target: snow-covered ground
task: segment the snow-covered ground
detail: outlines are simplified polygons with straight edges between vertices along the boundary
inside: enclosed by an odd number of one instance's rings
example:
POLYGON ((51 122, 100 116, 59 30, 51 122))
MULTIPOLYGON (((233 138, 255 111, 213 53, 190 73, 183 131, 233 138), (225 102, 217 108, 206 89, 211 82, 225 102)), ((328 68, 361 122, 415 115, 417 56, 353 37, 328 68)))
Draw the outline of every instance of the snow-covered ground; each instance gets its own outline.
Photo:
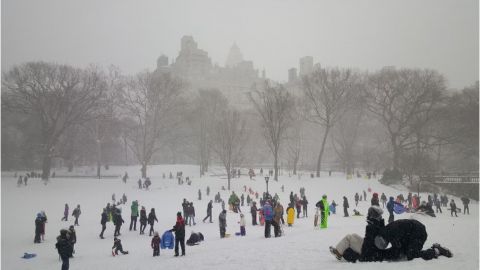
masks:
MULTIPOLYGON (((221 186, 227 186, 226 180, 220 176, 198 177, 198 167, 187 165, 149 166, 152 185, 150 191, 138 190, 136 181, 139 176, 139 167, 112 167, 108 173, 122 175, 127 170, 131 179, 124 185, 120 179, 55 178, 46 186, 39 180, 29 179, 28 187, 18 187, 11 173, 2 173, 1 185, 2 215, 2 238, 1 269, 60 269, 61 265, 54 245, 60 229, 73 224, 72 216, 67 223, 60 221, 63 215, 64 204, 69 203, 70 213, 77 204, 81 205, 82 213, 77 228, 77 241, 75 258, 70 260, 70 269, 114 269, 118 270, 151 269, 243 269, 371 269, 375 267, 394 267, 398 269, 463 269, 478 269, 479 249, 479 227, 478 202, 472 202, 469 215, 460 214, 454 219, 446 209, 436 218, 421 216, 415 217, 427 226, 428 237, 425 247, 437 242, 450 248, 454 254, 454 258, 441 257, 437 260, 425 261, 418 259, 412 261, 352 264, 338 261, 329 253, 328 248, 349 233, 365 234, 365 217, 354 217, 344 218, 341 207, 337 207, 337 214, 330 216, 328 230, 313 229, 314 204, 326 193, 330 203, 332 199, 341 205, 344 194, 349 198, 350 214, 355 206, 353 195, 369 188, 374 192, 384 192, 387 196, 400 194, 398 190, 380 184, 375 180, 356 179, 346 180, 343 174, 311 179, 305 173, 302 178, 281 176, 278 182, 269 181, 269 193, 278 193, 282 203, 286 207, 290 190, 299 193, 299 187, 305 187, 309 206, 309 217, 296 219, 293 227, 284 227, 284 237, 267 239, 263 238, 263 226, 252 226, 248 206, 242 208, 247 220, 247 237, 234 236, 239 230, 239 215, 229 211, 227 215, 227 232, 232 234, 231 238, 219 239, 218 215, 221 208, 220 204, 214 204, 213 214, 214 224, 202 223, 208 201, 219 191, 223 199, 228 200, 229 191, 221 191, 221 186), (186 238, 192 231, 204 233, 205 241, 198 246, 186 247, 186 257, 173 257, 173 250, 161 250, 160 257, 152 257, 151 238, 128 229, 130 218, 130 201, 136 200, 149 211, 154 206, 159 221, 155 228, 160 234, 174 226, 177 211, 181 211, 181 202, 183 198, 194 202, 197 226, 186 227, 186 238), (104 240, 99 239, 101 210, 111 199, 112 192, 116 194, 118 200, 124 192, 129 200, 122 208, 122 215, 125 222, 121 230, 123 247, 131 254, 112 257, 111 250, 113 243, 113 224, 108 222, 104 240), (33 245, 35 216, 41 210, 45 210, 48 217, 45 242, 33 245), (177 180, 168 180, 168 172, 181 171, 193 181, 192 185, 177 185, 177 180), (38 257, 27 260, 20 258, 24 252, 36 253, 38 257), (202 189, 202 201, 197 200, 198 189, 202 189), (210 197, 205 194, 206 185, 211 187, 210 197), (283 194, 280 188, 282 183, 286 187, 283 194), (161 179, 162 172, 167 175, 167 179, 161 179)), ((265 191, 265 180, 258 175, 254 182, 245 175, 232 181, 232 189, 240 196, 245 185, 260 193, 265 191)), ((370 204, 369 200, 360 203, 357 209, 364 214, 370 204)), ((403 214, 395 218, 411 218, 412 214, 403 214)), ((457 206, 461 207, 461 201, 456 197, 457 206)))

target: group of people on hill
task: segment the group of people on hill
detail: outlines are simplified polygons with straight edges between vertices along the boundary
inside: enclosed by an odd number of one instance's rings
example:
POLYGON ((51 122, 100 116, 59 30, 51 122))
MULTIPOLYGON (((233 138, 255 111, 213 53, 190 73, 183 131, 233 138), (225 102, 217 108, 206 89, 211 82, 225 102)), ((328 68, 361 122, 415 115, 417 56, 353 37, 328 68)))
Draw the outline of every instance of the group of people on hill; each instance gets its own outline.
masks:
POLYGON ((193 204, 193 202, 189 202, 184 198, 182 203, 183 215, 185 218, 185 224, 187 224, 190 226, 191 226, 193 222, 194 227, 196 225, 195 218, 195 208, 193 204))
POLYGON ((429 248, 424 250, 423 246, 427 238, 427 234, 425 226, 417 220, 406 219, 394 221, 386 225, 382 217, 383 211, 379 206, 373 205, 368 210, 367 219, 367 224, 364 237, 357 234, 349 234, 339 241, 335 247, 331 246, 329 251, 339 260, 343 259, 349 262, 364 261, 393 261, 405 259, 412 260, 416 258, 422 258, 425 260, 431 260, 440 256, 451 257, 453 256, 449 249, 443 247, 439 244, 434 244, 429 248))

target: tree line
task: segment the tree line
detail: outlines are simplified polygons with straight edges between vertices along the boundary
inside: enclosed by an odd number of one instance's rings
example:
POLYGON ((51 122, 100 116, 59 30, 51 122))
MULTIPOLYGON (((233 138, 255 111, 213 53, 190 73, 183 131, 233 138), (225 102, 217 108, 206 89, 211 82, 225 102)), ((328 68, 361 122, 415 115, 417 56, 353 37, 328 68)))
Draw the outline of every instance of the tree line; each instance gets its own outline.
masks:
POLYGON ((410 179, 422 174, 444 171, 478 171, 478 82, 461 90, 448 90, 446 79, 437 71, 428 69, 386 68, 371 73, 347 68, 318 68, 295 83, 281 84, 266 79, 255 84, 247 94, 251 106, 240 108, 227 99, 220 89, 199 89, 171 73, 163 71, 146 71, 133 75, 124 75, 118 68, 112 67, 105 69, 93 66, 81 69, 66 65, 42 62, 29 62, 14 67, 2 74, 2 170, 42 169, 42 179, 48 180, 53 165, 66 167, 71 171, 76 166, 95 165, 97 177, 102 177, 102 166, 140 164, 142 177, 147 177, 149 165, 160 163, 195 163, 199 165, 201 176, 208 172, 211 163, 223 165, 229 182, 233 168, 266 164, 274 168, 274 180, 278 179, 280 167, 287 167, 295 175, 299 169, 313 170, 318 178, 322 170, 342 170, 351 175, 357 169, 382 172, 388 168, 410 179))

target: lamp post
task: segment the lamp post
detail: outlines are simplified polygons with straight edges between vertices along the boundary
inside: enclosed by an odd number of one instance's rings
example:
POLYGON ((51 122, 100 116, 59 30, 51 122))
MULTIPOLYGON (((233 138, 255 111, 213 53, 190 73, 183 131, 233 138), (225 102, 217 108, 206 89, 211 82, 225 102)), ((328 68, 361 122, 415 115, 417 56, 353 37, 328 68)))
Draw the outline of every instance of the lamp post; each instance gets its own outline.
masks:
POLYGON ((269 192, 268 191, 268 187, 269 177, 267 176, 265 176, 266 187, 267 195, 268 197, 269 192))

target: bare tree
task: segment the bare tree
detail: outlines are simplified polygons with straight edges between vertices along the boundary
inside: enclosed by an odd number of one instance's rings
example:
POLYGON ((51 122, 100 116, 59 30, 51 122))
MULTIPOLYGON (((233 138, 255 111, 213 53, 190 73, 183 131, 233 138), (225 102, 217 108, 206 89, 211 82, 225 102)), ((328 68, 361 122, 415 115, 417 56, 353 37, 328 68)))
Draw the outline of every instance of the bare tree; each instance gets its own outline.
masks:
POLYGON ((265 139, 268 147, 273 154, 274 162, 274 180, 278 181, 278 160, 281 146, 281 142, 285 139, 287 129, 292 122, 291 114, 294 107, 294 99, 286 90, 282 85, 273 86, 266 82, 265 83, 262 91, 256 90, 249 94, 249 97, 255 109, 260 116, 263 133, 265 139))
POLYGON ((183 86, 182 82, 169 73, 159 73, 143 72, 128 80, 120 96, 120 105, 126 114, 128 114, 137 124, 128 131, 127 136, 129 139, 129 146, 141 164, 141 171, 142 177, 147 178, 147 166, 150 162, 153 154, 161 149, 160 138, 162 132, 166 132, 167 124, 173 113, 176 108, 183 86))
POLYGON ((211 151, 210 147, 212 138, 212 133, 215 127, 215 124, 221 116, 222 113, 227 109, 228 101, 224 95, 217 89, 200 89, 197 95, 193 101, 193 108, 191 116, 191 126, 193 129, 193 141, 195 142, 198 153, 196 157, 198 159, 200 166, 200 175, 202 175, 208 171, 209 161, 211 157, 211 151))
POLYGON ((51 163, 59 139, 69 127, 83 123, 91 118, 93 113, 102 102, 105 83, 99 71, 93 67, 83 70, 64 65, 41 62, 29 62, 13 68, 3 75, 2 84, 2 104, 8 109, 38 117, 40 126, 39 135, 42 141, 42 179, 47 181, 50 175, 51 163))
POLYGON ((349 69, 317 69, 311 74, 303 78, 303 83, 302 87, 304 95, 306 107, 305 114, 307 120, 319 125, 324 129, 317 161, 316 172, 316 176, 320 177, 321 164, 328 136, 331 129, 342 115, 347 108, 346 104, 353 89, 356 85, 358 80, 358 75, 349 69))
MULTIPOLYGON (((403 69, 397 70, 392 68, 385 68, 370 76, 369 85, 365 92, 365 96, 367 100, 367 108, 378 118, 385 128, 388 136, 393 154, 392 162, 394 169, 399 169, 402 151, 412 142, 412 136, 416 133, 420 134, 431 119, 431 110, 441 99, 441 94, 445 87, 443 76, 432 70, 403 69)), ((418 140, 412 143, 418 143, 418 140)))
POLYGON ((227 173, 228 185, 228 190, 230 190, 231 170, 236 167, 240 166, 243 160, 243 149, 247 139, 246 136, 245 120, 241 118, 240 113, 233 110, 227 110, 222 113, 221 118, 217 120, 215 127, 215 131, 213 134, 213 138, 211 147, 221 161, 227 173))

